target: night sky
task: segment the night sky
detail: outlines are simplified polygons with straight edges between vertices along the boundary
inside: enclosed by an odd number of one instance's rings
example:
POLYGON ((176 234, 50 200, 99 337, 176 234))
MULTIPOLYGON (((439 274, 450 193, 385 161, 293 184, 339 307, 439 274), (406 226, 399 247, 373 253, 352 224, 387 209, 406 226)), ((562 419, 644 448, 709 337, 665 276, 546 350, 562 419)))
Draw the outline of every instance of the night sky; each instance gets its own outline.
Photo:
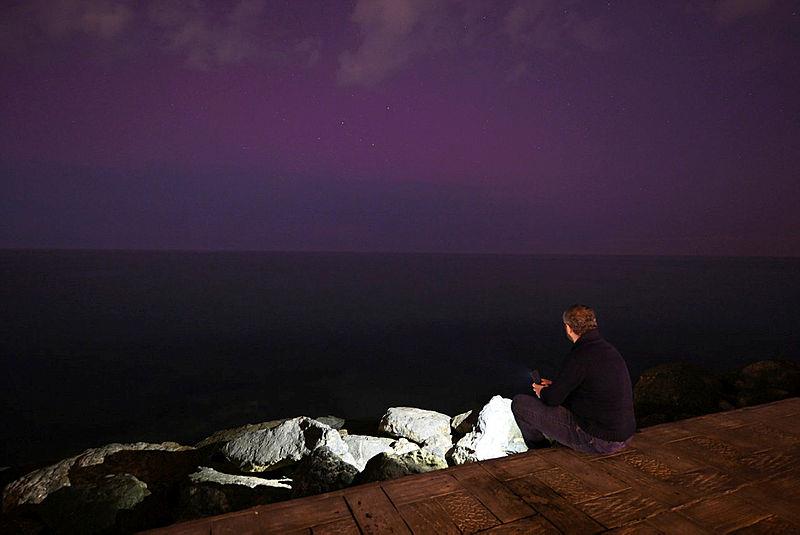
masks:
POLYGON ((799 255, 800 246, 800 8, 797 3, 767 0, 576 2, 556 0, 188 1, 33 0, 2 3, 0 18, 0 248, 206 249, 614 254, 799 255))

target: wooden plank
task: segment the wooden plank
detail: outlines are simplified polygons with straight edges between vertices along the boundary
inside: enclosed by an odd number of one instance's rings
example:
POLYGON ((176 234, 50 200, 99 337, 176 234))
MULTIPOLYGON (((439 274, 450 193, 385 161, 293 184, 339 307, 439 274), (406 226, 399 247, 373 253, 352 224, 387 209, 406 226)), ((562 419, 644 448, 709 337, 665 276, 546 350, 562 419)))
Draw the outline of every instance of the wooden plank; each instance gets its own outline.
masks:
POLYGON ((577 477, 568 471, 560 467, 556 467, 537 473, 535 476, 556 492, 572 503, 578 503, 592 499, 603 495, 603 493, 585 482, 583 479, 577 477))
POLYGON ((160 528, 138 532, 141 535, 211 535, 211 521, 207 518, 195 520, 176 524, 160 528))
POLYGON ((504 482, 514 493, 529 504, 561 531, 566 534, 591 534, 603 531, 603 527, 582 511, 542 482, 534 474, 504 482))
POLYGON ((672 484, 681 488, 685 488, 695 496, 705 496, 717 493, 733 490, 741 484, 740 480, 729 475, 714 468, 708 467, 690 472, 678 474, 668 479, 672 484))
POLYGON ((453 477, 455 470, 445 474, 429 473, 425 478, 400 478, 388 481, 382 483, 381 486, 393 503, 397 506, 407 503, 413 502, 425 498, 430 498, 445 494, 462 490, 458 482, 453 477))
POLYGON ((679 513, 671 511, 667 511, 656 515, 646 520, 645 523, 657 529, 659 533, 669 534, 694 535, 708 534, 708 531, 679 513))
POLYGON ((498 526, 482 532, 483 533, 490 533, 494 535, 560 535, 560 532, 545 518, 541 516, 535 516, 522 519, 509 523, 498 526))
POLYGON ((666 481, 680 473, 666 463, 653 456, 636 449, 631 449, 623 454, 615 457, 616 461, 614 462, 609 461, 610 464, 626 463, 632 467, 643 472, 656 479, 666 481))
MULTIPOLYGON (((613 493, 629 488, 629 485, 614 478, 601 464, 585 462, 579 459, 572 454, 570 450, 554 450, 547 458, 547 460, 565 470, 571 475, 580 479, 586 483, 588 487, 592 489, 601 495, 613 493)), ((539 478, 548 485, 547 477, 548 471, 542 471, 539 478)))
POLYGON ((530 452, 513 455, 508 457, 484 461, 480 463, 486 469, 496 477, 502 481, 525 476, 532 474, 544 469, 551 468, 553 465, 547 461, 544 457, 535 451, 528 451, 530 452))
POLYGON ((601 496, 579 504, 580 508, 597 521, 608 528, 613 528, 645 519, 665 510, 665 506, 648 496, 643 495, 631 488, 614 494, 601 496))
POLYGON ((787 433, 796 435, 800 435, 800 419, 795 416, 787 416, 783 415, 779 417, 765 418, 761 421, 768 425, 779 429, 787 433))
POLYGON ((682 426, 686 429, 690 430, 705 429, 711 428, 716 429, 734 429, 751 424, 749 417, 739 414, 739 411, 725 411, 706 415, 681 421, 682 426))
POLYGON ((211 531, 212 535, 260 535, 268 533, 260 521, 259 515, 254 510, 245 514, 233 515, 226 515, 211 522, 211 531))
POLYGON ((478 464, 462 465, 459 470, 452 472, 452 474, 464 488, 479 500, 503 523, 510 522, 536 514, 536 511, 513 493, 489 472, 478 464))
POLYGON ((627 453, 602 462, 608 465, 610 470, 619 470, 619 478, 627 481, 632 487, 643 486, 657 499, 672 506, 677 506, 687 502, 688 498, 684 494, 694 498, 717 492, 731 490, 737 486, 740 482, 714 468, 706 467, 690 472, 677 472, 661 460, 637 450, 627 453), (641 472, 647 479, 642 479, 625 467, 623 463, 636 470, 641 472))
POLYGON ((673 470, 677 472, 686 472, 707 467, 702 461, 693 459, 683 452, 672 450, 665 442, 660 439, 643 434, 637 434, 631 444, 635 450, 642 451, 666 464, 673 470))
POLYGON ((717 532, 727 532, 751 525, 769 516, 770 512, 754 506, 749 502, 734 493, 719 495, 688 505, 679 512, 707 529, 717 532))
POLYGON ((572 454, 576 457, 584 461, 589 462, 594 462, 620 455, 621 455, 629 451, 631 448, 630 446, 614 452, 607 454, 603 454, 582 452, 575 450, 572 451, 572 454))
MULTIPOLYGON (((775 446, 775 442, 765 435, 758 432, 755 426, 750 425, 734 428, 724 428, 709 426, 704 426, 702 429, 698 428, 698 435, 710 437, 729 444, 743 454, 761 450, 775 446)), ((785 435, 785 434, 774 428, 775 434, 785 435)))
MULTIPOLYGON (((648 463, 638 464, 632 464, 623 460, 619 456, 600 461, 616 478, 642 493, 652 497, 658 501, 671 507, 682 505, 693 499, 694 493, 689 493, 685 487, 670 483, 667 478, 659 477, 663 472, 657 468, 654 475, 653 465, 648 463)), ((642 456, 628 458, 628 460, 647 460, 642 456)))
POLYGON ((352 517, 312 527, 311 531, 312 535, 360 535, 360 531, 355 521, 352 517))
POLYGON ((460 530, 465 533, 471 533, 492 527, 500 524, 499 520, 484 506, 475 497, 464 491, 447 494, 435 499, 442 507, 460 530))
POLYGON ((795 397, 773 402, 744 408, 739 410, 744 414, 749 414, 758 419, 762 420, 770 418, 774 416, 792 416, 800 413, 800 397, 795 397))
POLYGON ((800 530, 798 526, 790 523, 775 515, 772 515, 753 524, 730 532, 730 535, 796 535, 800 530))
POLYGON ((737 490, 736 494, 744 498, 749 502, 778 515, 784 519, 795 524, 800 528, 800 487, 796 473, 764 482, 745 486, 737 490))
POLYGON ((800 447, 781 450, 777 449, 773 449, 756 452, 741 458, 740 461, 751 476, 751 479, 761 479, 785 472, 792 472, 796 473, 800 472, 800 447))
POLYGON ((450 517, 447 511, 436 500, 420 500, 419 502, 407 503, 398 507, 400 514, 411 529, 415 535, 458 535, 462 532, 456 525, 450 517))
POLYGON ((622 526, 604 532, 604 535, 664 535, 664 533, 650 525, 645 521, 640 521, 635 523, 622 526))
POLYGON ((740 459, 744 456, 741 452, 726 442, 702 435, 698 435, 668 443, 668 447, 674 451, 681 452, 688 457, 701 461, 706 465, 714 467, 746 482, 750 480, 740 459))
POLYGON ((646 437, 650 439, 656 440, 662 443, 681 438, 685 438, 694 434, 694 432, 685 426, 684 421, 679 421, 666 423, 642 429, 633 436, 631 445, 636 447, 635 442, 641 437, 646 437))
POLYGON ((308 498, 298 499, 280 503, 261 506, 253 508, 267 532, 287 532, 327 523, 351 517, 351 513, 343 497, 339 495, 323 495, 308 498))
POLYGON ((410 534, 411 532, 394 506, 380 487, 374 487, 362 488, 356 487, 345 493, 345 498, 359 527, 363 533, 370 534, 374 533, 379 534, 387 533, 402 534, 410 534))

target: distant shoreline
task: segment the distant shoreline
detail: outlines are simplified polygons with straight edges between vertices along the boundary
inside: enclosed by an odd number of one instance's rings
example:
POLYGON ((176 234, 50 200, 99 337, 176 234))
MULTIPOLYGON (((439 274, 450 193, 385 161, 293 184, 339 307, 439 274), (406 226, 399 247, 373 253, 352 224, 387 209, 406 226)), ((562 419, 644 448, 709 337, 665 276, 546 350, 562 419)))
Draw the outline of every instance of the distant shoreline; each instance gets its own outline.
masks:
POLYGON ((516 252, 433 251, 345 250, 299 250, 263 249, 229 249, 225 248, 215 249, 150 248, 103 248, 81 247, 0 247, 0 252, 85 252, 104 253, 108 252, 129 253, 171 253, 204 254, 230 253, 235 254, 259 254, 342 255, 450 256, 481 257, 528 257, 540 259, 553 258, 557 259, 610 258, 654 259, 661 258, 692 259, 729 259, 768 260, 800 260, 800 252, 796 255, 750 255, 678 253, 674 254, 638 253, 573 253, 551 252, 534 253, 516 252))

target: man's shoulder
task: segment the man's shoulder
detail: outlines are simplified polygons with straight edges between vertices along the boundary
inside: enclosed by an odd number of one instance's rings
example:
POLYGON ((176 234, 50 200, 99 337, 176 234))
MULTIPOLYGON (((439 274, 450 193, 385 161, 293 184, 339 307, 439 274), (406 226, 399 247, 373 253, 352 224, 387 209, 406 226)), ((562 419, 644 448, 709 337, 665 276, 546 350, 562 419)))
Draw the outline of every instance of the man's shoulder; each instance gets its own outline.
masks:
POLYGON ((617 356, 621 357, 621 355, 616 347, 605 339, 601 337, 599 337, 584 344, 580 347, 576 349, 575 353, 579 355, 583 355, 600 357, 617 356))

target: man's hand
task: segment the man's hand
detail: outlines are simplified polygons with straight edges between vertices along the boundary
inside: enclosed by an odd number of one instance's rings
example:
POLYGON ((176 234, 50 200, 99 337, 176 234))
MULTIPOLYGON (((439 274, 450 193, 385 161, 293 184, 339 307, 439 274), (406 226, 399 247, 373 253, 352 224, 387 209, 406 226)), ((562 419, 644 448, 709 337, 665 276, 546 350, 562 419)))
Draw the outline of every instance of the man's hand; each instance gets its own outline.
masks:
POLYGON ((541 398, 541 392, 543 389, 548 387, 551 383, 549 380, 546 384, 544 379, 543 381, 542 379, 542 383, 540 384, 533 383, 532 386, 535 393, 537 397, 541 398))
POLYGON ((541 384, 545 386, 548 386, 552 384, 552 381, 548 379, 542 378, 541 380, 541 384))

